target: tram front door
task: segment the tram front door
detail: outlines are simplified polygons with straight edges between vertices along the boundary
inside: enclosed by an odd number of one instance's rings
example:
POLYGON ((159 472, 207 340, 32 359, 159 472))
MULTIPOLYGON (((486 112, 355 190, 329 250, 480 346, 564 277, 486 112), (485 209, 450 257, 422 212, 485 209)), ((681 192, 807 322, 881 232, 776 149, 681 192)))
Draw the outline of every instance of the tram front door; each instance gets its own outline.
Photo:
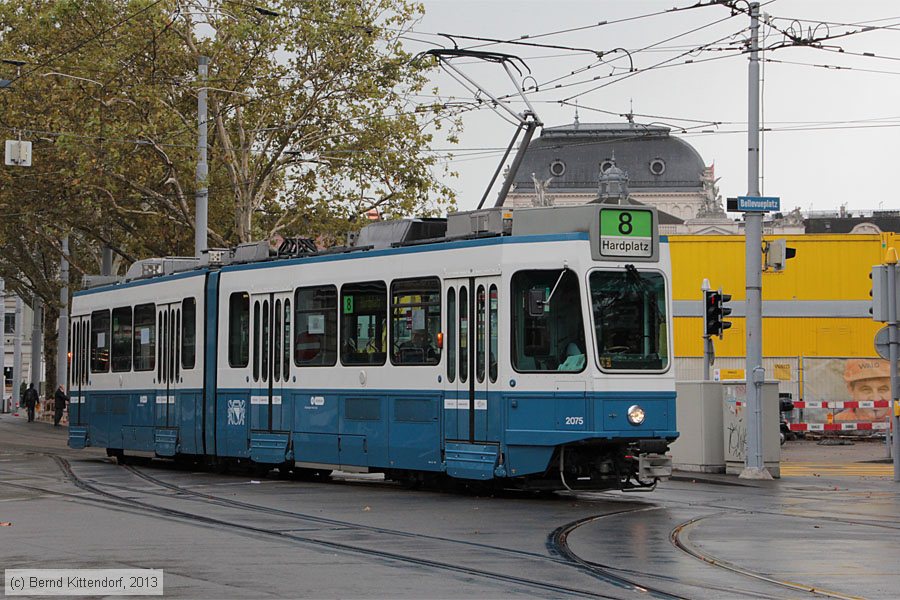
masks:
POLYGON ((492 401, 491 394, 498 382, 499 356, 499 298, 500 276, 490 275, 446 280, 444 293, 447 364, 444 410, 444 439, 471 443, 497 441, 499 433, 499 401, 492 401))

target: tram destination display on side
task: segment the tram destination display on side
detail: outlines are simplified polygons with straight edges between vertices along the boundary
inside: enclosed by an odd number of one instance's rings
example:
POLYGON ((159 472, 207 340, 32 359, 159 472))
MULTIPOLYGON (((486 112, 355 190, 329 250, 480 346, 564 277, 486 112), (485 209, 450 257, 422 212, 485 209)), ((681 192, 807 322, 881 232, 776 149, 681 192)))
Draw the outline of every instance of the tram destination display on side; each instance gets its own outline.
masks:
POLYGON ((651 258, 654 253, 654 234, 653 211, 640 209, 604 208, 600 211, 600 226, 599 247, 600 255, 605 258, 651 258))

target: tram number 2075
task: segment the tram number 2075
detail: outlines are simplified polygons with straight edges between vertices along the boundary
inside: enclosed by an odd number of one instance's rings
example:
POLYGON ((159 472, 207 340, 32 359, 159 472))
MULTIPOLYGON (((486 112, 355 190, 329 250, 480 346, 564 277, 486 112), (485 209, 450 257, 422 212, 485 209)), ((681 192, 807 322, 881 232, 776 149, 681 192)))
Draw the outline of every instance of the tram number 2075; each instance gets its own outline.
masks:
POLYGON ((584 425, 584 416, 566 416, 565 419, 565 425, 584 425))

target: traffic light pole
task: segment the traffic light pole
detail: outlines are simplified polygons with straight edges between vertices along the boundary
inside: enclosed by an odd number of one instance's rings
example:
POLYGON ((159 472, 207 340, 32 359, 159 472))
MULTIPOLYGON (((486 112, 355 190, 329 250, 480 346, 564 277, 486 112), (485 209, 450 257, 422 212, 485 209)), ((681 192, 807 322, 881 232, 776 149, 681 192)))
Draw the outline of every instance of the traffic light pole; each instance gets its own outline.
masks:
POLYGON ((710 291, 710 284, 708 279, 704 279, 701 286, 701 296, 703 300, 701 309, 703 314, 703 334, 704 370, 703 377, 704 381, 709 381, 711 366, 714 362, 714 348, 712 340, 707 330, 706 309, 707 311, 706 302, 707 296, 706 292, 710 291))
MULTIPOLYGON (((761 404, 765 371, 762 365, 762 327, 761 304, 762 270, 762 212, 745 212, 746 326, 746 359, 747 443, 745 467, 739 477, 750 479, 772 479, 771 475, 764 466, 762 436, 763 426, 761 404)), ((760 197, 759 182, 759 66, 758 51, 759 29, 759 2, 750 2, 751 27, 748 90, 748 196, 760 197)))
POLYGON ((889 418, 893 427, 892 450, 894 482, 900 482, 900 428, 900 416, 898 401, 898 395, 900 395, 900 381, 898 381, 898 360, 900 360, 900 341, 897 328, 898 314, 897 306, 898 302, 897 293, 897 256, 892 247, 885 262, 890 266, 887 270, 888 298, 888 320, 889 352, 891 391, 891 409, 889 418))

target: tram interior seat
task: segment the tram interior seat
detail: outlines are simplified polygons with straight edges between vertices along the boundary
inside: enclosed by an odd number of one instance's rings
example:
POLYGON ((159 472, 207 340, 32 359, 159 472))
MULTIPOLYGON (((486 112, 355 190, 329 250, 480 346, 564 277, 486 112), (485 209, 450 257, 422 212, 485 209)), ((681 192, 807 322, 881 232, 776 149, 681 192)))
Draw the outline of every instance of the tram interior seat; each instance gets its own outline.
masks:
POLYGON ((568 344, 566 351, 567 356, 564 361, 560 364, 557 370, 560 371, 580 371, 584 368, 586 360, 585 354, 581 350, 579 346, 576 343, 572 342, 568 344))

